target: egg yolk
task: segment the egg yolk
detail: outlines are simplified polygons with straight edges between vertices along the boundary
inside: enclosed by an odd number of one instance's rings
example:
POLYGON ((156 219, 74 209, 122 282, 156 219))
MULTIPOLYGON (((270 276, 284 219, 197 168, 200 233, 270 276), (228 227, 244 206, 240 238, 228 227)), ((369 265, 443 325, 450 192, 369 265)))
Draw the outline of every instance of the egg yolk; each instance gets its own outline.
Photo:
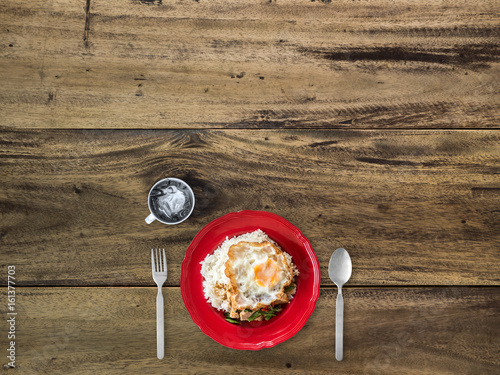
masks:
POLYGON ((270 287, 274 285, 280 278, 280 270, 278 265, 275 261, 271 259, 267 259, 264 263, 260 263, 254 267, 255 279, 256 284, 263 287, 270 287))

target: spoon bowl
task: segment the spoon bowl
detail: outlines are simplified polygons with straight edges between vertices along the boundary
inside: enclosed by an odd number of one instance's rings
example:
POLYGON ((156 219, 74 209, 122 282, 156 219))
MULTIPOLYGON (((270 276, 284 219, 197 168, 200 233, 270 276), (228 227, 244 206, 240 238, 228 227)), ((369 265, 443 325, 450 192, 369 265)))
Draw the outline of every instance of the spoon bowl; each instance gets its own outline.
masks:
POLYGON ((329 266, 328 270, 330 279, 340 288, 350 279, 352 272, 352 264, 351 259, 347 251, 343 248, 339 248, 334 251, 331 257, 329 262, 329 266))

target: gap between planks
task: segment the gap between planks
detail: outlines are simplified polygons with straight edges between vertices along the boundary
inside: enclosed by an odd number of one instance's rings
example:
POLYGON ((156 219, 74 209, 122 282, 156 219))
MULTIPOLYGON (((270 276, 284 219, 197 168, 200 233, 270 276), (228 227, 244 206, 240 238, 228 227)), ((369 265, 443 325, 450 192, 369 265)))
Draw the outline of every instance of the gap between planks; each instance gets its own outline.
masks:
MULTIPOLYGON (((438 288, 480 288, 484 289, 491 288, 500 288, 500 285, 353 285, 355 286, 344 285, 341 289, 375 289, 375 288, 386 289, 395 288, 402 289, 429 288, 427 289, 438 288)), ((16 288, 90 288, 131 288, 157 288, 157 285, 52 285, 16 285, 16 288)), ((320 289, 336 289, 337 285, 326 285, 324 286, 320 286, 320 289)), ((180 285, 163 285, 161 289, 170 288, 180 288, 180 285)), ((7 287, 5 284, 0 287, 7 287)))
POLYGON ((161 127, 155 128, 130 128, 126 127, 106 128, 93 127, 87 128, 81 127, 73 128, 45 127, 47 128, 33 127, 18 127, 0 126, 0 131, 63 131, 67 132, 76 131, 148 131, 170 131, 174 132, 185 131, 189 132, 196 131, 238 131, 242 130, 255 131, 300 131, 304 130, 321 131, 349 131, 372 132, 376 131, 385 132, 399 132, 404 131, 408 132, 429 131, 434 131, 438 132, 447 131, 461 131, 465 132, 478 131, 493 131, 500 130, 500 127, 460 128, 451 128, 421 127, 417 128, 397 127, 386 128, 378 127, 371 128, 353 127, 289 127, 208 127, 178 128, 161 127))

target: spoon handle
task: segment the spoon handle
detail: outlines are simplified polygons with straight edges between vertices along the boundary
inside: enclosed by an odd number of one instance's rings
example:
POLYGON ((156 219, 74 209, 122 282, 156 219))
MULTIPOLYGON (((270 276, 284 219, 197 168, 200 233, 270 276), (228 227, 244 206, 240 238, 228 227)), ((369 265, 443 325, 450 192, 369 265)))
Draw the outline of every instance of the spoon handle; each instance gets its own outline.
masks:
POLYGON ((336 329, 335 356, 338 361, 342 361, 343 357, 343 319, 344 303, 343 298, 342 291, 339 287, 339 291, 337 296, 336 305, 336 329))

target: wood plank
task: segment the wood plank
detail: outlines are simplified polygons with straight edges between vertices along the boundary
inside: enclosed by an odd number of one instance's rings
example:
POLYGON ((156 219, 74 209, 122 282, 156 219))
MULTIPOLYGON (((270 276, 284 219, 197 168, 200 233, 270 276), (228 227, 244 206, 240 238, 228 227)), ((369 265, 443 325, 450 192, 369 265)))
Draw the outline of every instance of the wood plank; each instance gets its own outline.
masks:
POLYGON ((73 77, 67 88, 71 90, 71 85, 78 87, 78 91, 84 90, 86 69, 82 59, 86 52, 83 39, 85 16, 85 0, 75 1, 52 1, 36 0, 29 4, 6 0, 0 0, 0 38, 2 42, 0 52, 0 76, 4 83, 0 93, 0 112, 2 117, 1 126, 51 126, 53 117, 61 121, 60 110, 54 111, 52 103, 57 99, 58 91, 52 80, 64 82, 68 73, 73 77), (57 59, 59 68, 57 73, 52 74, 51 67, 53 59, 57 59))
MULTIPOLYGON (((368 374, 394 373, 417 374, 428 373, 497 374, 500 363, 498 352, 500 345, 500 288, 345 288, 344 362, 336 362, 334 355, 334 314, 336 290, 332 288, 322 290, 314 312, 302 330, 289 340, 272 348, 258 351, 240 351, 224 347, 205 335, 192 321, 182 302, 179 288, 170 287, 165 289, 165 361, 156 360, 155 313, 155 288, 115 288, 21 288, 17 289, 16 370, 22 373, 81 374, 101 373, 114 374, 160 373, 179 374, 192 374, 196 373, 219 374, 223 371, 239 374, 254 373, 331 373, 368 374)), ((2 325, 1 344, 6 349, 6 333, 2 325)), ((6 304, 1 304, 0 311, 4 317, 6 304)), ((2 299, 5 300, 5 289, 1 289, 2 299)))
MULTIPOLYGON (((364 131, 247 130, 191 131, 46 130, 42 131, 4 131, 0 133, 0 246, 0 268, 12 263, 20 268, 19 283, 23 285, 152 285, 148 251, 153 247, 166 247, 169 264, 169 285, 179 285, 181 264, 187 247, 198 231, 211 221, 227 213, 247 209, 272 211, 282 216, 298 227, 311 242, 320 262, 323 285, 331 285, 326 268, 332 251, 341 246, 348 249, 355 263, 350 285, 499 285, 500 204, 500 144, 498 131, 364 131), (147 226, 143 219, 148 215, 147 194, 154 182, 168 176, 181 178, 191 184, 196 196, 196 207, 188 221, 176 226, 166 226, 157 222, 147 226)), ((0 278, 5 285, 7 277, 4 273, 0 278)))
POLYGON ((5 47, 0 52, 0 126, 30 128, 408 128, 498 128, 500 68, 497 38, 500 34, 498 4, 493 0, 478 1, 406 0, 401 1, 381 0, 358 2, 343 0, 332 2, 301 0, 290 2, 256 0, 241 2, 237 0, 204 2, 188 1, 163 2, 145 1, 92 0, 86 13, 86 2, 36 0, 26 3, 2 0, 0 35, 5 47))

